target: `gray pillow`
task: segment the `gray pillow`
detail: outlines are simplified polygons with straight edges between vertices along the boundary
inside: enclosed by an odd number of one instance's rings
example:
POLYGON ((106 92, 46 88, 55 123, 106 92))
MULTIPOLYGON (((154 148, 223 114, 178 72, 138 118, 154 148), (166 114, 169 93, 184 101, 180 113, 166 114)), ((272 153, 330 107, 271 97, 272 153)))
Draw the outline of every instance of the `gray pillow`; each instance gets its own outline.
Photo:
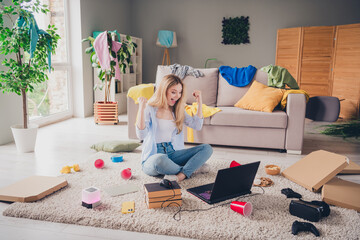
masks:
POLYGON ((137 148, 137 147, 141 145, 138 141, 126 140, 123 141, 119 140, 114 140, 112 141, 105 141, 97 143, 91 146, 91 148, 97 151, 112 152, 112 153, 119 152, 130 152, 137 148))

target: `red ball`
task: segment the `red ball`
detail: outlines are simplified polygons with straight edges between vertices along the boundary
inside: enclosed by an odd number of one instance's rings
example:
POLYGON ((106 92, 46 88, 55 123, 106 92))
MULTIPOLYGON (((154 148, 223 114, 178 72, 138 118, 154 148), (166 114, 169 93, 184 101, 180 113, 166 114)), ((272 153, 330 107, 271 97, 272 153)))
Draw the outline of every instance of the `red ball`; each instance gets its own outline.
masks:
POLYGON ((94 166, 99 169, 103 168, 104 166, 104 161, 102 159, 98 159, 94 162, 94 166))
POLYGON ((121 175, 122 178, 126 180, 130 179, 131 177, 131 169, 129 168, 122 170, 121 175))

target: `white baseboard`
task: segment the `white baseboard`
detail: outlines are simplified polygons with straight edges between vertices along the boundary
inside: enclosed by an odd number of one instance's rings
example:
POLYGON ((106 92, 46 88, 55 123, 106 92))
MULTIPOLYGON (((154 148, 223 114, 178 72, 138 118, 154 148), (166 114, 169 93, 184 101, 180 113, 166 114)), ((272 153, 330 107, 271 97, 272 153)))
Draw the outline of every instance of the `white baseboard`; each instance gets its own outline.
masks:
POLYGON ((286 150, 288 154, 301 155, 302 151, 300 150, 286 150))

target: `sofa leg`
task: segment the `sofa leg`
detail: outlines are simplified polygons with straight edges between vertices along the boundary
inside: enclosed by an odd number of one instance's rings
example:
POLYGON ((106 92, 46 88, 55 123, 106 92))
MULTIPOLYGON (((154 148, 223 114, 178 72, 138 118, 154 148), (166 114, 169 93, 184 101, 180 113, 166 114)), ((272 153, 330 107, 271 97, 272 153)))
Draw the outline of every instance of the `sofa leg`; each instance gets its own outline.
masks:
POLYGON ((286 150, 288 154, 301 155, 302 151, 300 150, 286 150))

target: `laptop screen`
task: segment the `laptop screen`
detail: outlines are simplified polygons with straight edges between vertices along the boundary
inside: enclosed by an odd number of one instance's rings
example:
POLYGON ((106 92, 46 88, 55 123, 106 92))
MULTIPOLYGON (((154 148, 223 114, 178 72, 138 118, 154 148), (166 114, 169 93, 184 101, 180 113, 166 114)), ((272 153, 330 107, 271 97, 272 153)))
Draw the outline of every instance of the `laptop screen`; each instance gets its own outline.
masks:
POLYGON ((259 166, 260 162, 255 162, 253 163, 245 164, 240 166, 219 170, 216 178, 210 199, 212 200, 229 196, 248 191, 250 191, 256 174, 259 166))

